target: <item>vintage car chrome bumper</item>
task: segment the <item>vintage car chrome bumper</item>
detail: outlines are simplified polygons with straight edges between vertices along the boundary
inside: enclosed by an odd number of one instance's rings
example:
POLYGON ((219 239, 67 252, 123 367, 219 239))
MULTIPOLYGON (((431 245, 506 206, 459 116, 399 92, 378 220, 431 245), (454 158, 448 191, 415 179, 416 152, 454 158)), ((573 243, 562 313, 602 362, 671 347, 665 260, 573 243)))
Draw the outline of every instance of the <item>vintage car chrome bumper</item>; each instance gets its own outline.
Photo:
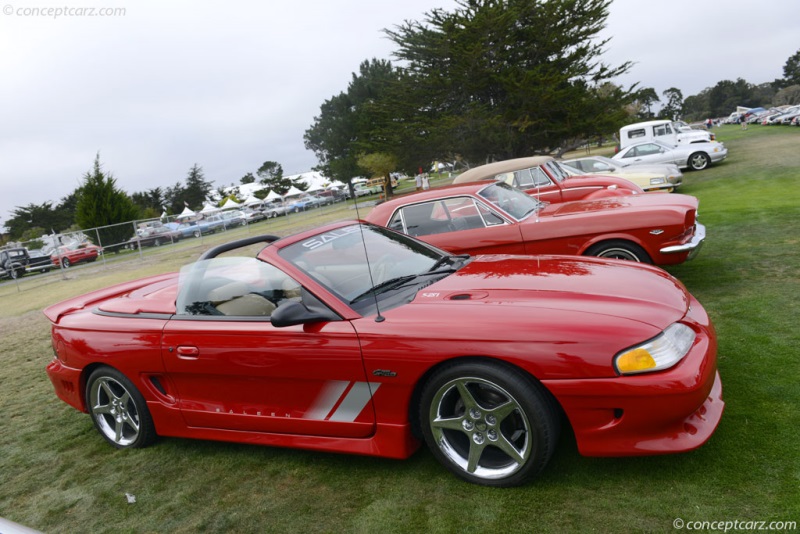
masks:
POLYGON ((689 257, 686 259, 692 259, 699 251, 706 237, 706 231, 705 226, 699 223, 695 223, 695 233, 691 240, 685 244, 666 247, 659 250, 663 254, 670 254, 688 251, 690 251, 689 257))

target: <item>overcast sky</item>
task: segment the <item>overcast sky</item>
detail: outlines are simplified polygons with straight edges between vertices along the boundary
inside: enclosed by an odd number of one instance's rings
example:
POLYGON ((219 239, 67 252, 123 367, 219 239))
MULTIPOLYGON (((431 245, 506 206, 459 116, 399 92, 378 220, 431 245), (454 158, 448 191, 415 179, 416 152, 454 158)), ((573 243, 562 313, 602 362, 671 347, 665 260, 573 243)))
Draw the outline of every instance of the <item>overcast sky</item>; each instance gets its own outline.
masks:
MULTIPOLYGON (((391 59, 392 45, 381 31, 409 19, 420 20, 433 8, 453 9, 454 0, 307 0, 250 2, 123 0, 0 0, 0 227, 15 207, 52 201, 54 206, 77 187, 99 150, 104 169, 113 173, 120 187, 130 193, 183 182, 190 167, 197 162, 215 186, 228 186, 269 159, 281 163, 286 174, 304 173, 318 163, 312 153, 304 148, 303 133, 312 123, 323 101, 344 90, 361 62, 372 57, 391 59), (109 16, 81 16, 79 8, 122 8, 122 12, 109 16)), ((665 88, 678 87, 686 97, 725 79, 762 83, 782 77, 783 64, 800 48, 800 0, 723 0, 613 0, 605 36, 612 37, 603 60, 613 66, 628 60, 636 62, 630 73, 616 82, 655 88, 660 97, 665 88)))

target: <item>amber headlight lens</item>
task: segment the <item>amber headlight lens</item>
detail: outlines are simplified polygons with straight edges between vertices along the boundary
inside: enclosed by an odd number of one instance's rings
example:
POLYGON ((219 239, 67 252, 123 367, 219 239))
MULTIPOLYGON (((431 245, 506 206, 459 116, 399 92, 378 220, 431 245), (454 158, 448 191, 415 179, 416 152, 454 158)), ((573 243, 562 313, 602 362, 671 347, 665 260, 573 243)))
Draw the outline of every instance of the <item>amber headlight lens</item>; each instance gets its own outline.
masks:
POLYGON ((615 357, 614 364, 618 373, 625 375, 657 371, 669 368, 675 365, 687 354, 695 340, 695 332, 687 326, 679 323, 674 323, 666 329, 660 335, 646 343, 633 347, 622 352, 615 357))

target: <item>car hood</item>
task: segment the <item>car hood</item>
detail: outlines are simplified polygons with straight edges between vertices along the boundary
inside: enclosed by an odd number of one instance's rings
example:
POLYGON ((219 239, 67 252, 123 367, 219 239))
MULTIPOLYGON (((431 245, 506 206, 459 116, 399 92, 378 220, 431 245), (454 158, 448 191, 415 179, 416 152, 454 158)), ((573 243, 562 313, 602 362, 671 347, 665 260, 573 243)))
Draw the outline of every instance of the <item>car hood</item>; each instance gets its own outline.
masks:
MULTIPOLYGON (((698 202, 696 198, 688 195, 672 194, 667 195, 663 194, 653 195, 653 194, 644 195, 626 196, 569 202, 549 205, 539 212, 539 216, 550 216, 555 217, 572 215, 582 213, 605 211, 615 209, 632 209, 641 208, 645 209, 664 208, 676 209, 683 211, 690 209, 697 210, 698 202)), ((524 222, 535 221, 535 216, 529 216, 524 222)))
POLYGON ((638 193, 644 192, 637 185, 633 184, 628 180, 617 175, 613 175, 598 173, 595 174, 571 175, 562 182, 562 187, 569 189, 596 186, 606 187, 611 186, 616 186, 621 189, 633 189, 638 193))
POLYGON ((559 311, 574 316, 587 314, 618 318, 624 321, 633 321, 652 326, 654 335, 684 316, 688 310, 690 297, 684 286, 672 276, 657 267, 618 260, 560 256, 526 256, 486 255, 477 257, 462 269, 420 292, 414 302, 420 304, 443 302, 486 305, 492 304, 506 311, 488 312, 519 314, 519 308, 527 308, 525 315, 534 319, 533 307, 551 316, 559 311))

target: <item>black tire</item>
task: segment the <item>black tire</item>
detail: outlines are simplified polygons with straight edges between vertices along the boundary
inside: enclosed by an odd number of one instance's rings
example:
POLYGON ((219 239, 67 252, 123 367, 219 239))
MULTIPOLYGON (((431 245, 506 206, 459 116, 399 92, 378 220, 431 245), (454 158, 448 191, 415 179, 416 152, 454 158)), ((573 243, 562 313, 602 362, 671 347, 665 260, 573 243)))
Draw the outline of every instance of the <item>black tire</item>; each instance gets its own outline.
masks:
POLYGON ((710 158, 707 153, 701 152, 696 152, 691 154, 688 160, 688 164, 691 169, 696 171, 703 170, 710 165, 710 158))
POLYGON ((199 230, 195 230, 193 231, 193 235, 196 239, 197 238, 201 237, 202 232, 199 230))
POLYGON ((9 273, 11 279, 17 279, 21 277, 24 273, 24 271, 16 268, 11 268, 9 273))
POLYGON ((160 247, 161 245, 161 240, 157 238, 156 240, 155 238, 154 245, 156 247, 160 247))
POLYGON ((145 447, 153 443, 157 437, 152 419, 144 398, 127 377, 115 369, 108 367, 102 367, 95 370, 88 379, 85 394, 86 405, 96 428, 103 438, 113 446, 120 449, 145 447))
POLYGON ((63 258, 63 259, 62 263, 64 268, 69 268, 71 265, 71 261, 68 259, 70 258, 63 258))
POLYGON ((652 260, 645 250, 636 244, 628 241, 616 240, 611 240, 596 244, 589 248, 584 254, 588 256, 594 256, 615 259, 620 259, 650 264, 652 264, 652 260))
POLYGON ((425 442, 438 461, 458 477, 475 484, 497 487, 508 487, 520 485, 539 474, 547 464, 555 449, 560 432, 560 420, 557 407, 542 386, 516 368, 495 363, 474 361, 449 364, 437 370, 424 385, 421 394, 419 420, 425 442))

